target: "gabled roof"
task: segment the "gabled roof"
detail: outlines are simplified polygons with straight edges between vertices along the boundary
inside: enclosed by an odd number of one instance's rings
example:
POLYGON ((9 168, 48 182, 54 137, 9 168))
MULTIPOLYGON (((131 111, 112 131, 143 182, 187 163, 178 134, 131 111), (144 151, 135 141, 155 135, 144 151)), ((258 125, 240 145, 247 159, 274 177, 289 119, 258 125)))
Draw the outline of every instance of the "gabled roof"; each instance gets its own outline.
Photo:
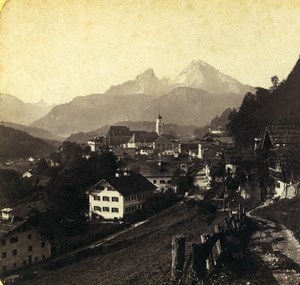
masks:
POLYGON ((134 166, 132 164, 131 168, 137 168, 139 173, 148 178, 151 177, 171 177, 173 176, 175 171, 180 168, 180 163, 179 161, 175 161, 161 162, 161 166, 159 166, 158 161, 143 161, 138 163, 138 164, 134 166))
POLYGON ((180 145, 181 151, 185 151, 188 152, 190 150, 194 150, 198 151, 198 148, 199 142, 181 142, 180 145))
POLYGON ((129 143, 151 143, 157 139, 158 138, 158 134, 155 132, 138 131, 134 131, 133 134, 128 142, 129 143))
POLYGON ((156 190, 156 186, 146 179, 145 177, 138 173, 130 172, 130 176, 126 176, 122 175, 118 177, 110 177, 102 180, 89 189, 89 193, 95 191, 96 186, 107 183, 111 185, 112 187, 123 195, 126 195, 138 193, 152 191, 156 190))
POLYGON ((155 143, 160 142, 164 142, 171 143, 171 140, 165 135, 161 135, 154 141, 155 143))
POLYGON ((273 150, 282 163, 289 164, 298 163, 300 156, 300 130, 299 126, 289 125, 284 125, 280 126, 268 126, 265 131, 264 140, 263 138, 262 148, 264 149, 268 148, 273 150))
POLYGON ((236 148, 232 147, 234 148, 228 148, 223 150, 223 152, 224 160, 226 164, 231 163, 235 163, 250 162, 254 163, 258 161, 257 160, 256 152, 254 149, 244 148, 236 148))
POLYGON ((126 126, 110 126, 109 131, 108 129, 107 135, 114 136, 131 136, 132 134, 132 133, 128 127, 126 126))
POLYGON ((215 137, 214 140, 222 144, 226 144, 230 145, 234 144, 234 140, 233 137, 227 136, 222 136, 218 137, 215 137))

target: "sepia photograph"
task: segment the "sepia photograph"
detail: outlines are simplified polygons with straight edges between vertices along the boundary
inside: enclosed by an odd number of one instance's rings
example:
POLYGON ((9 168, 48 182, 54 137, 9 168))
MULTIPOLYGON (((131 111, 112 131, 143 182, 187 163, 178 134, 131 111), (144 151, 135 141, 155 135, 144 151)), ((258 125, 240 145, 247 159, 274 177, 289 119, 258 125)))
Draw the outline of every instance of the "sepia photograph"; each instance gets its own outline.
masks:
POLYGON ((300 2, 295 0, 0 0, 0 285, 14 284, 27 285, 300 285, 300 2))

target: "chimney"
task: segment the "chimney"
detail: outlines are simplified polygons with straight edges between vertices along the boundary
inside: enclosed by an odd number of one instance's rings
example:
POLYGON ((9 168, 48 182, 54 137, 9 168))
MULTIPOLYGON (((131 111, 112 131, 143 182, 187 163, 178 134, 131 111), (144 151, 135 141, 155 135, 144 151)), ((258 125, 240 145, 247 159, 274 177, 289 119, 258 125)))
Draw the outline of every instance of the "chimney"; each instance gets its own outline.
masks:
POLYGON ((120 177, 120 169, 118 168, 115 173, 115 177, 120 177))
POLYGON ((261 143, 262 139, 260 138, 254 138, 254 149, 257 150, 261 147, 261 143))
POLYGON ((130 172, 126 167, 124 170, 124 176, 130 176, 130 172))
POLYGON ((203 152, 202 145, 200 142, 198 145, 198 157, 199 159, 203 159, 203 152))

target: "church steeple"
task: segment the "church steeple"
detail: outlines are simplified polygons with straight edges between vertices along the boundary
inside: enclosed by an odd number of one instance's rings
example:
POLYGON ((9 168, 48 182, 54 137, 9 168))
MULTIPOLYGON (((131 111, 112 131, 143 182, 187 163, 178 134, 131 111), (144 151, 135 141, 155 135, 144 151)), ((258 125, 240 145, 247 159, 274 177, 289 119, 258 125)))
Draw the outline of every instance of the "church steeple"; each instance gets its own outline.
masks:
POLYGON ((159 114, 156 120, 156 131, 159 136, 163 134, 163 129, 162 118, 160 114, 159 114))

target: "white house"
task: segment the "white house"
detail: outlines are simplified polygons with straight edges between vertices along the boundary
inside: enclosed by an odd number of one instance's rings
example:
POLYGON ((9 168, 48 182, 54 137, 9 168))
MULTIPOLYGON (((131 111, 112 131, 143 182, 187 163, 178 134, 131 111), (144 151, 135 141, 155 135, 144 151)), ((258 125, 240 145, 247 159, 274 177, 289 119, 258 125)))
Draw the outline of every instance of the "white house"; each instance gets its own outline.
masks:
POLYGON ((124 217, 124 215, 134 212, 142 208, 146 198, 152 195, 156 189, 156 186, 149 182, 146 178, 139 174, 138 174, 125 170, 123 172, 117 171, 114 177, 103 179, 89 189, 88 193, 89 197, 89 218, 91 219, 95 218, 112 219, 120 219, 124 217))

